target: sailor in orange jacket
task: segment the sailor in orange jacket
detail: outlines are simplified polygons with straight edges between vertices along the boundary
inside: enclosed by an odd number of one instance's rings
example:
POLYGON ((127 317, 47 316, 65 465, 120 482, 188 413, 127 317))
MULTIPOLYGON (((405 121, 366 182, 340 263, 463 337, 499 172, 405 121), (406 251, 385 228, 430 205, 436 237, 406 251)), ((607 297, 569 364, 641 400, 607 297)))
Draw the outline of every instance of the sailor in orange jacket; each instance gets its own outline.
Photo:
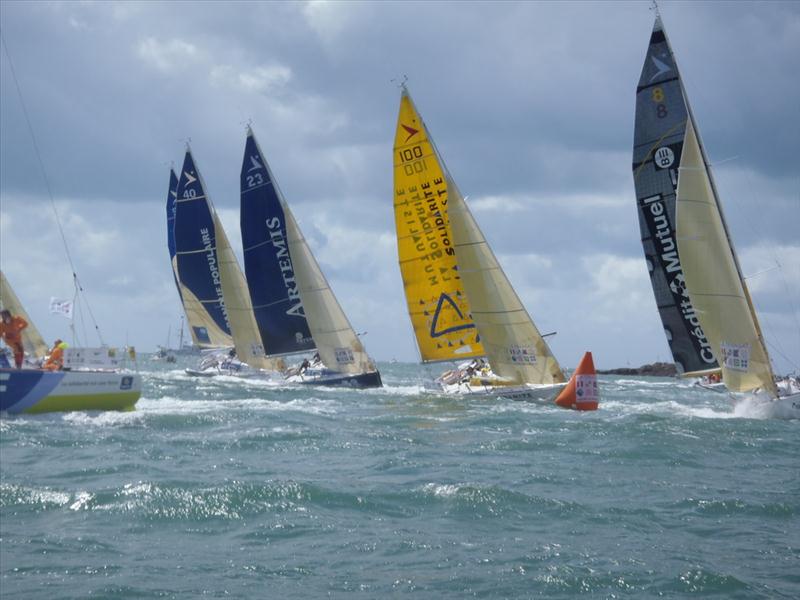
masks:
POLYGON ((14 353, 14 357, 16 368, 20 369, 23 363, 24 357, 24 350, 21 333, 28 325, 27 321, 23 318, 19 316, 12 316, 9 310, 2 310, 0 313, 0 336, 14 353))
POLYGON ((63 367, 64 350, 67 346, 67 344, 58 339, 54 343, 54 345, 43 365, 42 368, 49 371, 61 370, 63 367))

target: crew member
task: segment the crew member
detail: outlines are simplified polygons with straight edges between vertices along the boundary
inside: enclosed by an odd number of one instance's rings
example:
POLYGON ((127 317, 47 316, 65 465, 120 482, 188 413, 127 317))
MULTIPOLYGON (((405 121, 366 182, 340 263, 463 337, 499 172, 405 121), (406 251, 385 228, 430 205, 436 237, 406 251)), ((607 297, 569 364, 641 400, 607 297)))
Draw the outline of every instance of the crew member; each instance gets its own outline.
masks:
POLYGON ((20 369, 23 363, 24 357, 24 350, 21 332, 28 327, 27 321, 20 316, 12 316, 9 310, 3 309, 0 313, 0 336, 13 352, 16 369, 20 369))
POLYGON ((54 345, 44 363, 42 368, 45 370, 52 371, 60 370, 63 368, 64 352, 67 346, 61 339, 55 340, 54 345))

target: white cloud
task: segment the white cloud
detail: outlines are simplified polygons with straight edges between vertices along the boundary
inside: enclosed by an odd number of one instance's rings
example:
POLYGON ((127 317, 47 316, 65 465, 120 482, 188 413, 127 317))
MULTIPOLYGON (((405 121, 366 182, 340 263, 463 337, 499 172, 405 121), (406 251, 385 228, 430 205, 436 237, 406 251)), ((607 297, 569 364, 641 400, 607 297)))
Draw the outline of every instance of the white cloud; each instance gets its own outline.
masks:
POLYGON ((216 86, 232 86, 247 92, 262 93, 283 87, 289 82, 292 76, 291 68, 281 65, 261 66, 246 70, 240 70, 230 65, 219 65, 211 68, 210 75, 210 81, 216 86))
POLYGON ((149 37, 140 41, 137 48, 137 54, 144 61, 162 72, 169 72, 173 70, 185 61, 198 58, 199 54, 197 47, 191 43, 177 38, 165 42, 161 42, 153 37, 149 37))

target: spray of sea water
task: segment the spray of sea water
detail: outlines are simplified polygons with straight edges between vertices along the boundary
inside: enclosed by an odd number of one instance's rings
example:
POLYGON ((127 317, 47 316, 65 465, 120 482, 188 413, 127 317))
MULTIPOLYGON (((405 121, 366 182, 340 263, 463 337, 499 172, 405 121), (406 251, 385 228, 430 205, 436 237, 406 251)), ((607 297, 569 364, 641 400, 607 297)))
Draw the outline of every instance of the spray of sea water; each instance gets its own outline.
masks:
POLYGON ((792 598, 800 597, 800 422, 781 419, 760 403, 731 405, 727 396, 671 380, 601 376, 602 409, 590 414, 523 402, 433 397, 423 391, 424 370, 416 365, 381 364, 385 389, 359 391, 319 388, 298 388, 232 377, 197 379, 182 374, 184 365, 141 363, 146 388, 136 410, 129 413, 76 413, 2 418, 0 427, 0 593, 9 598, 64 598, 215 597, 260 598, 374 597, 501 598, 647 597, 792 598))

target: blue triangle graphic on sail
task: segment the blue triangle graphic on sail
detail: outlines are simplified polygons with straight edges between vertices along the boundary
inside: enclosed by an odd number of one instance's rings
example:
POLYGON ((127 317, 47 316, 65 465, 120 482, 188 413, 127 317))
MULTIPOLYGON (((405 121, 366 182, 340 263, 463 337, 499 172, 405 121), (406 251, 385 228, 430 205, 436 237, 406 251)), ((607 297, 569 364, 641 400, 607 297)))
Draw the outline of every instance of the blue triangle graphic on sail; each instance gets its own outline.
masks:
POLYGON ((464 318, 462 313, 455 303, 446 293, 442 293, 439 298, 431 323, 430 332, 431 337, 434 338, 461 330, 470 329, 475 327, 474 323, 470 323, 454 326, 441 330, 437 330, 439 316, 445 302, 454 309, 460 318, 464 318))

